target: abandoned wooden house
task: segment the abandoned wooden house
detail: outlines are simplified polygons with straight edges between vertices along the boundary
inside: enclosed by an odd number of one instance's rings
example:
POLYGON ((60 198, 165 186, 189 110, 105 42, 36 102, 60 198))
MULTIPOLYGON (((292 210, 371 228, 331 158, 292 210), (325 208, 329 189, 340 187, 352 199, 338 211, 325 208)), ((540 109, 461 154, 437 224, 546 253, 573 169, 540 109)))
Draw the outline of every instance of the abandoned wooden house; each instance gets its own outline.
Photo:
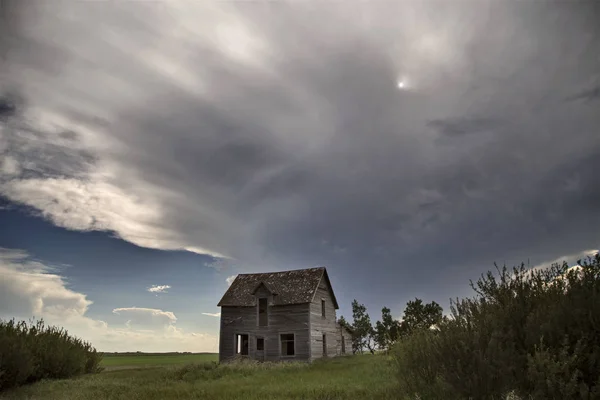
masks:
POLYGON ((220 362, 240 356, 262 361, 311 361, 318 358, 336 356, 351 353, 351 333, 337 323, 336 312, 339 308, 326 268, 311 268, 307 269, 270 273, 242 274, 237 276, 218 304, 221 308, 219 355, 220 362))

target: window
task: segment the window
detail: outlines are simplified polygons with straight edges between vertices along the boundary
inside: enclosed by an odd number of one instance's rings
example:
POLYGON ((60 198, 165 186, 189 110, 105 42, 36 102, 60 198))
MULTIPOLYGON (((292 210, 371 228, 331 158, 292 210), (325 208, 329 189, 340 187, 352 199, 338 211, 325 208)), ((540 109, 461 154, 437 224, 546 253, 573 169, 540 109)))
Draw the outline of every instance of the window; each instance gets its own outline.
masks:
POLYGON ((256 346, 256 350, 261 351, 265 350, 264 349, 264 338, 260 337, 258 338, 257 339, 256 346))
POLYGON ((268 326, 268 299, 266 298, 259 298, 258 303, 258 326, 268 326))
POLYGON ((321 299, 321 309, 322 317, 325 318, 326 316, 326 310, 325 303, 325 299, 321 299))
POLYGON ((341 353, 344 354, 345 354, 345 338, 342 333, 341 340, 341 353))
POLYGON ((284 356, 294 356, 295 354, 295 340, 293 332, 292 334, 282 334, 280 335, 281 345, 281 355, 284 356))
POLYGON ((327 345, 326 334, 324 334, 322 335, 323 349, 323 356, 326 357, 327 355, 327 345))
POLYGON ((235 353, 241 355, 248 355, 248 343, 249 343, 247 334, 236 334, 235 337, 235 353))

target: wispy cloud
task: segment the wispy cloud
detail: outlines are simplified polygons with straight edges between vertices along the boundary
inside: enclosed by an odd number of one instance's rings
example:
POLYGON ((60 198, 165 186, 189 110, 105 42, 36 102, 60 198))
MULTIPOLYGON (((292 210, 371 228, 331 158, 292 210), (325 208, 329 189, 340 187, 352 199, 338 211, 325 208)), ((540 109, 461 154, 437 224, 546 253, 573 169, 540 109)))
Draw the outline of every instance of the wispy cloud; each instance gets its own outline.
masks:
POLYGON ((124 316, 128 318, 128 323, 130 324, 134 322, 143 323, 157 323, 163 325, 173 324, 177 322, 177 318, 173 312, 157 309, 134 307, 127 307, 123 308, 117 308, 112 310, 113 314, 124 316))
POLYGON ((232 267, 232 260, 228 258, 220 257, 215 257, 213 260, 204 264, 207 267, 212 268, 218 271, 224 271, 232 267))
POLYGON ((204 313, 203 311, 202 315, 204 315, 214 317, 220 317, 221 315, 221 313, 204 313))
POLYGON ((237 273, 236 275, 232 275, 226 278, 226 283, 227 281, 228 286, 232 286, 231 285, 236 278, 237 277, 237 273))
POLYGON ((151 287, 147 288, 147 291, 153 293, 167 293, 168 291, 171 287, 170 285, 152 285, 151 287))

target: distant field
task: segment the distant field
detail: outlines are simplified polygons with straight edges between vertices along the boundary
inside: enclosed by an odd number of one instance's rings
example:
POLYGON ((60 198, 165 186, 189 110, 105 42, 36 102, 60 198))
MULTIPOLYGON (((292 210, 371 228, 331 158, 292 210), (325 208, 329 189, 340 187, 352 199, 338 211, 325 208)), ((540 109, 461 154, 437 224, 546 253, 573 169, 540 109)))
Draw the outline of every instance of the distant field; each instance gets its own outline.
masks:
MULTIPOLYGON (((134 362, 147 357, 146 363, 156 357, 164 357, 155 368, 143 368, 106 371, 71 379, 38 382, 0 394, 2 400, 150 400, 189 399, 234 400, 295 400, 306 399, 325 400, 344 399, 395 400, 404 399, 399 394, 392 365, 386 356, 378 355, 351 356, 316 362, 312 364, 297 363, 244 365, 218 365, 209 363, 190 365, 174 365, 167 362, 168 356, 130 356, 119 362, 134 362)), ((215 357, 215 355, 180 355, 171 360, 192 360, 194 356, 215 357)), ((105 361, 113 362, 110 355, 105 361)))
POLYGON ((137 354, 128 353, 124 354, 105 354, 101 365, 108 370, 116 369, 120 369, 124 367, 148 367, 169 365, 195 363, 199 363, 213 361, 218 361, 218 354, 214 353, 186 354, 175 354, 171 353, 163 354, 147 354, 143 353, 137 354))

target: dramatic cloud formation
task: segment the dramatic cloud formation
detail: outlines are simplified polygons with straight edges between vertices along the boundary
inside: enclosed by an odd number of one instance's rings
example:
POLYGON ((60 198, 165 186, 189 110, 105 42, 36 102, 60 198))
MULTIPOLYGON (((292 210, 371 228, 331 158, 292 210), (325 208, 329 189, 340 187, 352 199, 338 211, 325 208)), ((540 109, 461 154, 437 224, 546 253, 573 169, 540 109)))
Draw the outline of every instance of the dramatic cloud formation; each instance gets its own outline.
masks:
POLYGON ((220 269, 219 257, 228 256, 241 269, 264 270, 324 265, 354 278, 345 291, 376 284, 379 294, 430 292, 447 298, 455 293, 441 290, 498 260, 544 260, 599 246, 600 150, 597 84, 599 77, 600 30, 596 3, 501 2, 491 0, 439 2, 362 2, 350 7, 339 2, 122 2, 14 2, 3 11, 11 23, 2 27, 0 86, 0 196, 25 205, 59 226, 80 231, 104 230, 139 246, 160 249, 182 249, 216 257, 213 267, 220 269), (328 23, 314 23, 325 15, 328 23))
POLYGON ((32 317, 43 318, 46 322, 64 327, 72 334, 92 342, 95 347, 102 351, 131 351, 135 349, 142 351, 216 351, 217 340, 215 336, 201 333, 187 332, 176 327, 177 318, 172 312, 155 309, 131 307, 114 309, 113 313, 124 318, 123 328, 109 326, 106 322, 87 317, 88 308, 92 303, 85 295, 71 290, 56 269, 32 259, 25 252, 12 249, 0 249, 0 318, 17 318, 26 320, 32 317))
POLYGON ((169 289, 172 287, 168 285, 153 285, 147 289, 148 292, 155 293, 167 293, 168 289, 169 289))

